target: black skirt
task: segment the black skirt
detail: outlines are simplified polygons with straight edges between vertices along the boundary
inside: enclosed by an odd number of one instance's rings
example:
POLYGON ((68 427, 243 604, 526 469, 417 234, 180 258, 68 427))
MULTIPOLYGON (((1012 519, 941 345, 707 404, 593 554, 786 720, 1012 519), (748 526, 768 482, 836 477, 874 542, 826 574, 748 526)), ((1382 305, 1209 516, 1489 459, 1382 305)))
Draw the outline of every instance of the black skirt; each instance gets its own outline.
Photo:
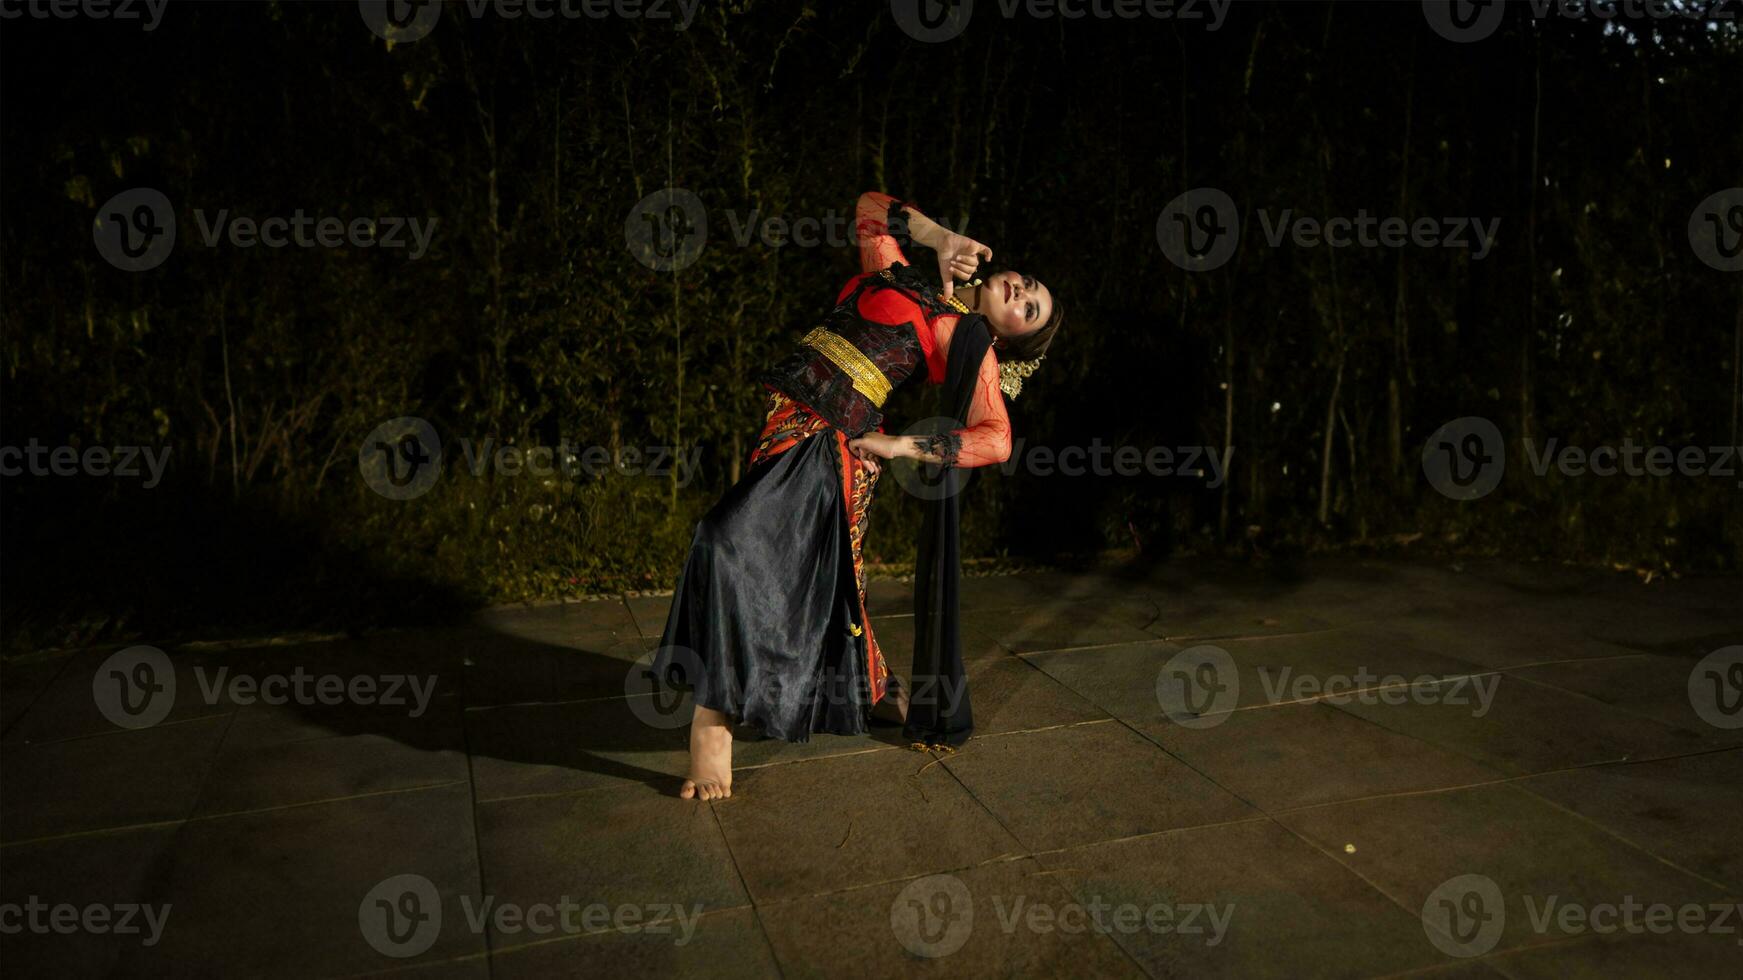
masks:
POLYGON ((768 737, 803 743, 812 733, 857 734, 866 732, 871 707, 884 690, 888 675, 864 614, 863 567, 859 554, 874 477, 845 447, 845 437, 801 405, 774 391, 762 438, 748 471, 698 523, 654 662, 656 676, 672 689, 692 692, 695 704, 725 713, 733 722, 759 726, 768 737))

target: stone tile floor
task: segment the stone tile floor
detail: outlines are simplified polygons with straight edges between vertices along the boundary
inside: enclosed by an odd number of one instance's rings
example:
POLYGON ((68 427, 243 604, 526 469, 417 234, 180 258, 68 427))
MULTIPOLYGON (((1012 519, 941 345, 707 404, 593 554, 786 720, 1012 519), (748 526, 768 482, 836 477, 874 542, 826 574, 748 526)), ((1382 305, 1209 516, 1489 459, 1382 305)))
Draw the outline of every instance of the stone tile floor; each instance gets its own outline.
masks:
MULTIPOLYGON (((1743 962, 1743 581, 1718 577, 1659 582, 1562 567, 1337 560, 1277 572, 1204 562, 968 579, 962 605, 979 735, 959 754, 939 759, 907 750, 896 730, 796 744, 740 741, 733 799, 709 805, 677 800, 689 704, 648 690, 637 665, 656 645, 666 601, 655 597, 491 610, 464 628, 387 633, 324 643, 171 651, 160 665, 119 663, 110 648, 11 663, 0 674, 0 964, 16 976, 672 975, 1739 977, 1743 962)), ((909 659, 908 587, 878 580, 871 594, 874 627, 899 672, 909 659)))

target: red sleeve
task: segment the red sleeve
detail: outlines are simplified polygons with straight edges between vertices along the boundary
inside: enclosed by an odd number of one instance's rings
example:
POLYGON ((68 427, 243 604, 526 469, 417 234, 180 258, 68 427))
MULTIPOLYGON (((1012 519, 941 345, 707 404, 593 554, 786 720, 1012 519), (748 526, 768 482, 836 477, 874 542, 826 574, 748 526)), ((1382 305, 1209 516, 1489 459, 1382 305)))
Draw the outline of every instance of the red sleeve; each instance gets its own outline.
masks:
MULTIPOLYGON (((1012 446, 1011 429, 1000 382, 999 367, 994 349, 990 347, 984 353, 979 369, 975 395, 970 405, 965 427, 928 437, 919 446, 923 451, 939 455, 946 464, 959 467, 974 467, 1004 462, 1010 457, 1012 446)), ((943 365, 961 318, 954 315, 938 317, 932 324, 938 364, 943 365)))
POLYGON ((1011 429, 1000 383, 999 368, 994 351, 990 347, 984 355, 978 374, 978 383, 966 422, 968 427, 952 432, 961 439, 955 466, 973 467, 1004 462, 1010 457, 1012 446, 1011 429))
POLYGON ((862 272, 869 273, 885 269, 897 262, 909 264, 896 237, 887 225, 889 209, 896 199, 882 192, 868 191, 859 197, 856 209, 855 236, 859 249, 862 272))

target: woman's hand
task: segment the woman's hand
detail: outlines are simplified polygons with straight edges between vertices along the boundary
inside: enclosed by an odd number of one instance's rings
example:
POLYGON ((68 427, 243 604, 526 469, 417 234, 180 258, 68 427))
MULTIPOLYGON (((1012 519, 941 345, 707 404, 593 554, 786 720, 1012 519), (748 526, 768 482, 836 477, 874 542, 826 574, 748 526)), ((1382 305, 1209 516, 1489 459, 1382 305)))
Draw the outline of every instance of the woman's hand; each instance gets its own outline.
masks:
POLYGON ((982 260, 990 260, 992 256, 991 248, 971 238, 947 230, 928 217, 909 208, 909 233, 915 242, 933 249, 937 253, 944 297, 953 297, 955 280, 970 280, 982 260))
POLYGON ((906 455, 911 448, 911 440, 878 432, 869 432, 861 436, 848 441, 848 447, 864 464, 868 470, 874 473, 880 472, 881 467, 874 461, 878 458, 893 459, 906 455))
POLYGON ((947 298, 953 297, 955 280, 971 280, 982 259, 990 260, 992 256, 991 248, 965 236, 945 231, 936 249, 943 288, 943 295, 947 298))

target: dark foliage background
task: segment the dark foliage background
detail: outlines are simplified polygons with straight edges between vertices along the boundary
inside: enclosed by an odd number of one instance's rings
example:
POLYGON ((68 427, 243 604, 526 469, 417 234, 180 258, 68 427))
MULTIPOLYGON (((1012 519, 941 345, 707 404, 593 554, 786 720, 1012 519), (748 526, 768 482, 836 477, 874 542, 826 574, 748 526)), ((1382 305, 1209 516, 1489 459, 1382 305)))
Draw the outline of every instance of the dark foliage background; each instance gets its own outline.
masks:
MULTIPOLYGON (((465 602, 671 585, 694 519, 737 477, 761 417, 754 372, 793 342, 855 268, 851 249, 736 242, 735 220, 845 217, 862 189, 889 189, 993 247, 1000 264, 1040 273, 1072 308, 1066 331, 1011 413, 1027 445, 1235 446, 1229 482, 1215 490, 1192 478, 987 475, 970 488, 968 548, 975 555, 1051 558, 1125 548, 1144 554, 1424 548, 1670 570, 1738 564, 1743 535, 1736 479, 1533 476, 1518 443, 1522 436, 1581 444, 1736 445, 1743 279, 1702 265, 1688 244, 1690 209, 1743 177, 1743 49, 1735 23, 1533 18, 1520 5, 1488 41, 1454 45, 1428 30, 1418 3, 1237 3, 1218 31, 1184 21, 1003 18, 985 1, 962 37, 940 45, 911 41, 881 3, 705 2, 688 30, 641 20, 527 21, 447 11, 429 38, 392 47, 366 29, 353 3, 173 4, 155 32, 115 23, 16 20, 1 29, 4 444, 172 446, 165 484, 147 491, 138 480, 13 476, 2 483, 6 643, 14 649, 129 635, 330 625, 439 615, 465 602), (455 464, 431 493, 400 503, 368 490, 356 464, 361 439, 382 420, 425 417, 446 439, 698 450, 698 479, 474 477, 455 464), (1266 247, 1256 210, 1501 219, 1495 250, 1266 247), (382 249, 206 247, 194 213, 286 217, 299 208, 312 215, 436 217, 433 248, 419 260, 382 249), (1434 492, 1421 477, 1422 441, 1444 421, 1485 415, 1509 435, 1508 478, 1490 497, 1461 505, 1434 492), (1245 244, 1222 269, 1188 275, 1163 258, 1155 223, 1166 202, 1199 185, 1226 190, 1244 210, 1245 244), (180 241, 167 263, 143 274, 115 270, 91 246, 95 209, 118 191, 160 189, 176 206, 180 241), (676 274, 649 271, 625 244, 625 220, 639 199, 666 185, 694 191, 709 209, 710 238, 697 263, 676 274)), ((897 563, 909 556, 913 502, 886 484, 872 521, 871 557, 897 563)), ((896 405, 896 423, 929 413, 914 395, 896 405)))

